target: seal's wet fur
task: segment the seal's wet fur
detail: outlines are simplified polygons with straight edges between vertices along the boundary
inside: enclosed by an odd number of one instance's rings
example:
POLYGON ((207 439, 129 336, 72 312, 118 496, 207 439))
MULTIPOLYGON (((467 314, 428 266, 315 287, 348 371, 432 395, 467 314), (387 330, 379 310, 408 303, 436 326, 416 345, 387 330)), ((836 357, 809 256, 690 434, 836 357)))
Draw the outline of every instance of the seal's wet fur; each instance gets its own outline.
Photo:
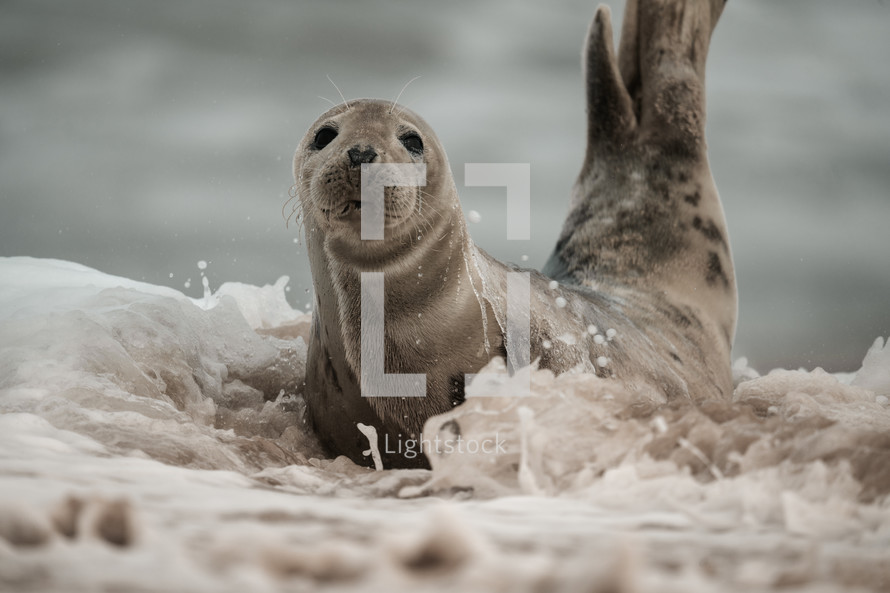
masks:
MULTIPOLYGON (((531 360, 558 373, 580 366, 605 377, 613 377, 657 400, 728 398, 731 392, 730 351, 736 319, 736 288, 725 220, 707 160, 704 133, 704 63, 710 36, 725 2, 713 0, 627 0, 619 55, 613 53, 609 8, 600 6, 589 30, 584 55, 588 118, 586 152, 562 234, 543 273, 531 273, 530 342, 531 360), (597 340, 586 331, 589 325, 615 329, 613 340, 597 340)), ((476 247, 468 234, 445 153, 431 128, 412 111, 384 100, 355 100, 330 109, 313 124, 295 154, 294 173, 303 210, 316 300, 308 357, 305 393, 308 418, 329 451, 369 466, 368 440, 355 426, 359 422, 376 427, 385 468, 426 466, 424 458, 400 455, 398 442, 419 437, 426 419, 463 402, 465 374, 476 372, 494 356, 505 355, 506 275, 513 270, 476 247), (385 273, 385 373, 425 373, 428 393, 424 398, 362 397, 359 382, 361 363, 361 271, 385 273), (357 163, 425 163, 427 171, 426 187, 388 187, 386 224, 382 241, 360 240, 360 175, 357 163)))

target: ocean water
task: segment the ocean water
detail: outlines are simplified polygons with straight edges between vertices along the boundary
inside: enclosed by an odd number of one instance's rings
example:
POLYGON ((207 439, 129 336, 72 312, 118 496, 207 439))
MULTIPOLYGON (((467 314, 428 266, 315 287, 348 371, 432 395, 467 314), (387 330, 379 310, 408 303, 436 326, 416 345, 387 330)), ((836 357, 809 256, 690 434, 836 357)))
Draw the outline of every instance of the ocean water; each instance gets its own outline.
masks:
POLYGON ((492 363, 485 388, 471 384, 469 401, 425 425, 432 470, 370 470, 341 458, 326 460, 302 421, 299 388, 304 372, 309 315, 288 305, 288 278, 260 287, 230 282, 195 299, 168 287, 105 274, 82 265, 58 260, 0 257, 0 591, 573 591, 887 591, 890 573, 890 347, 878 337, 855 373, 835 375, 820 371, 778 370, 762 375, 740 358, 734 364, 735 390, 731 401, 658 405, 614 382, 580 372, 559 375, 528 369, 527 375, 501 381, 492 363), (531 396, 513 397, 517 382, 530 380, 531 396), (456 424, 463 442, 451 451, 434 443, 454 441, 456 424))
MULTIPOLYGON (((60 258, 201 296, 199 261, 209 262, 204 274, 214 288, 232 279, 262 285, 290 275, 289 303, 301 309, 311 298, 307 258, 280 212, 292 184, 291 155, 309 124, 340 95, 327 79, 329 75, 347 97, 395 97, 407 81, 419 75, 400 100, 430 121, 447 150, 465 208, 481 214, 470 230, 479 245, 500 258, 539 268, 556 240, 583 150, 584 112, 579 50, 597 2, 571 0, 543 3, 526 2, 301 0, 141 2, 109 0, 9 0, 0 5, 0 255, 60 258), (533 238, 527 242, 506 241, 502 190, 462 187, 464 162, 518 162, 531 164, 533 238)), ((709 158, 726 210, 740 288, 740 320, 735 352, 763 371, 776 367, 854 371, 874 336, 890 334, 890 271, 886 259, 886 231, 890 213, 890 82, 884 62, 890 50, 890 6, 881 0, 730 1, 713 38, 708 64, 709 158)), ((609 3, 618 22, 623 2, 609 3)))

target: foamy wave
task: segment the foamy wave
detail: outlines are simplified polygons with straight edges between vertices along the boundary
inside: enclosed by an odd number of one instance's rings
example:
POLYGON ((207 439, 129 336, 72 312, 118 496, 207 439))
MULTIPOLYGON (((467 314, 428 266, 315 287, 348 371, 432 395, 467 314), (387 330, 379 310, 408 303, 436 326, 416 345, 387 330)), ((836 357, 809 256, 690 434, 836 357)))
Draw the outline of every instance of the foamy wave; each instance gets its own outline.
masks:
POLYGON ((109 276, 72 263, 26 258, 0 258, 0 590, 267 591, 329 587, 341 590, 765 590, 792 586, 805 591, 853 588, 880 590, 890 579, 890 413, 887 402, 890 361, 883 341, 874 344, 857 375, 844 382, 820 370, 759 373, 738 360, 733 400, 707 403, 663 402, 643 385, 627 385, 580 372, 560 375, 528 368, 510 379, 496 360, 475 381, 466 404, 428 421, 423 433, 433 470, 368 470, 342 458, 326 460, 303 420, 302 382, 310 317, 286 306, 283 281, 261 288, 230 284, 199 304, 172 290, 109 276), (531 395, 514 397, 531 385, 531 395))

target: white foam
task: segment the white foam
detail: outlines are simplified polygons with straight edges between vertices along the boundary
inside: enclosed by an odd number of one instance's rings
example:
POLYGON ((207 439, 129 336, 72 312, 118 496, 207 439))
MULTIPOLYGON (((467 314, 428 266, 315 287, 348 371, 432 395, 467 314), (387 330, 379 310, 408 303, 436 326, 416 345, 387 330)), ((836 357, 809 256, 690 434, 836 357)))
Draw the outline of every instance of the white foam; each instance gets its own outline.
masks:
POLYGON ((0 581, 18 589, 66 590, 273 591, 283 589, 432 590, 591 590, 762 590, 791 584, 800 591, 879 589, 885 581, 889 526, 885 436, 890 430, 886 377, 890 369, 883 341, 874 345, 850 386, 825 372, 777 371, 761 376, 742 359, 734 364, 735 391, 731 402, 663 404, 658 390, 577 372, 556 375, 529 366, 509 377, 502 362, 489 364, 469 387, 497 397, 477 397, 426 423, 424 436, 446 433, 470 440, 496 439, 504 447, 489 454, 462 452, 432 457, 433 470, 369 470, 342 458, 326 459, 302 418, 301 386, 306 360, 305 342, 293 332, 310 322, 283 299, 287 278, 263 288, 228 282, 211 295, 213 302, 193 301, 177 291, 111 276, 72 263, 28 258, 0 258, 0 581), (68 539, 64 525, 78 525, 78 536, 68 539), (531 396, 513 398, 531 383, 531 396))

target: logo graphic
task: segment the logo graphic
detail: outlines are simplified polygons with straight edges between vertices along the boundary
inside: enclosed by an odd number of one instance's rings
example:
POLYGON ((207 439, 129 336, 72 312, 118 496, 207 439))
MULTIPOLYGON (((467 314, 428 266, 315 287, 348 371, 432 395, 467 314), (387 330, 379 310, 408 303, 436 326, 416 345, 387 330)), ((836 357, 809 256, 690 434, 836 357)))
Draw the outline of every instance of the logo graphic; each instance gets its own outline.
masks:
MULTIPOLYGON (((385 274, 381 272, 361 272, 361 392, 363 397, 424 397, 426 393, 426 375, 422 373, 409 374, 385 373, 384 292, 385 274)), ((508 240, 528 240, 530 236, 530 167, 528 163, 466 163, 465 168, 465 186, 507 187, 506 219, 508 240)), ((426 165, 420 164, 363 163, 361 167, 361 240, 384 240, 384 191, 386 187, 426 185, 426 165)), ((530 277, 528 272, 509 272, 506 276, 506 325, 505 348, 507 352, 507 370, 511 376, 530 364, 530 277)), ((513 395, 523 395, 529 393, 529 385, 525 384, 513 395)), ((469 384, 475 375, 467 374, 464 381, 469 384)))

